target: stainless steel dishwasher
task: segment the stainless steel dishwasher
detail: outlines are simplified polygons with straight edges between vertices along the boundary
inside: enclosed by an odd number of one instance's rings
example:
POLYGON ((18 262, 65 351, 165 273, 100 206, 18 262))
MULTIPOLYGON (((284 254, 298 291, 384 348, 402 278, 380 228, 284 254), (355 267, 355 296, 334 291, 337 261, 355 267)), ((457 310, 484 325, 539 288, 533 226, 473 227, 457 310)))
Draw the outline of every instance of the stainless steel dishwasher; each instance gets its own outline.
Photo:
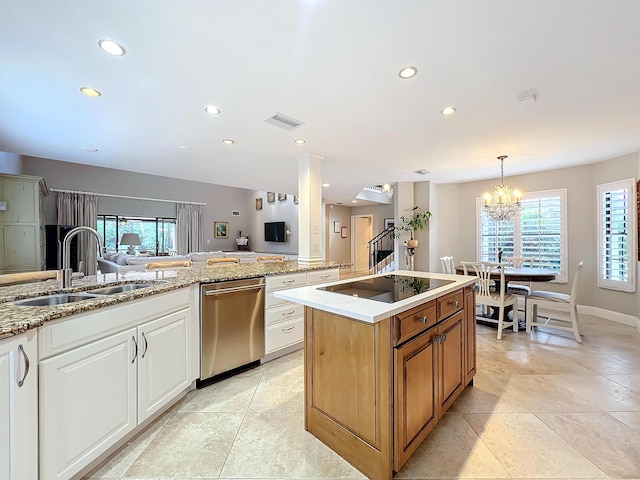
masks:
POLYGON ((205 383, 213 377, 259 360, 265 355, 264 295, 265 278, 256 278, 230 281, 201 285, 201 336, 200 377, 199 384, 205 383))

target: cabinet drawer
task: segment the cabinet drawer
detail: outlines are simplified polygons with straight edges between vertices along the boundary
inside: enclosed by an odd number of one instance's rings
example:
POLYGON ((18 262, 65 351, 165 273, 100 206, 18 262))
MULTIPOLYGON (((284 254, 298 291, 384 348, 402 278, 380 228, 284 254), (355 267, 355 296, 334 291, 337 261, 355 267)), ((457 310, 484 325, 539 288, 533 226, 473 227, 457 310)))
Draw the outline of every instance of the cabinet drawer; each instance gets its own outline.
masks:
POLYGON ((303 317, 304 313, 304 305, 293 303, 285 303, 287 304, 266 310, 265 320, 265 324, 268 325, 292 319, 296 317, 303 317))
POLYGON ((463 290, 461 289, 450 293, 437 299, 437 315, 438 321, 445 319, 454 313, 462 309, 464 305, 464 299, 463 290))
POLYGON ((303 318, 297 318, 285 322, 281 322, 273 325, 269 325, 266 329, 266 353, 268 354, 280 349, 303 341, 304 337, 304 322, 303 318))
POLYGON ((339 280, 339 269, 333 269, 329 270, 309 271, 307 274, 307 279, 308 285, 330 282, 339 280))
POLYGON ((299 273, 282 275, 266 276, 266 291, 269 292, 284 289, 305 286, 307 277, 305 272, 299 273))
POLYGON ((395 318, 395 346, 412 337, 419 332, 431 327, 436 324, 437 320, 436 309, 436 304, 434 300, 427 303, 402 313, 395 318))

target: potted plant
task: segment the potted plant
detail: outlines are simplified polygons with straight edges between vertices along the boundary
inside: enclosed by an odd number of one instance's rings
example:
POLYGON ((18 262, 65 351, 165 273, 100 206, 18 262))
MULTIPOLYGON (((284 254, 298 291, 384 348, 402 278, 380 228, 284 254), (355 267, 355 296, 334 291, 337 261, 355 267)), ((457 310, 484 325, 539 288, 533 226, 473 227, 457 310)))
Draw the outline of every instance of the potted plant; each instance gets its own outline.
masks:
POLYGON ((414 238, 414 231, 421 230, 428 226, 430 218, 432 215, 430 211, 424 211, 420 206, 416 206, 411 209, 411 216, 401 216, 400 219, 401 225, 395 226, 391 234, 392 239, 400 237, 403 231, 410 232, 410 239, 407 243, 407 247, 414 248, 418 246, 418 240, 414 238))

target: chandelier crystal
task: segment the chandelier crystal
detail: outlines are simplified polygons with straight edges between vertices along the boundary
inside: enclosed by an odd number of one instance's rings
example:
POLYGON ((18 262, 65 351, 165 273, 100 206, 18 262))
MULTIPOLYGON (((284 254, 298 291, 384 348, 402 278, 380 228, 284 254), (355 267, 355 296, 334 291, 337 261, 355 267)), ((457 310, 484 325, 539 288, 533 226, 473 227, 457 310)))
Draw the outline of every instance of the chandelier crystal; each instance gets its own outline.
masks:
POLYGON ((521 204, 520 200, 522 195, 518 190, 512 190, 509 186, 504 183, 504 159, 509 158, 505 155, 497 157, 501 162, 501 183, 495 187, 493 194, 487 193, 484 196, 485 203, 482 209, 495 221, 508 221, 513 219, 521 210, 521 204))

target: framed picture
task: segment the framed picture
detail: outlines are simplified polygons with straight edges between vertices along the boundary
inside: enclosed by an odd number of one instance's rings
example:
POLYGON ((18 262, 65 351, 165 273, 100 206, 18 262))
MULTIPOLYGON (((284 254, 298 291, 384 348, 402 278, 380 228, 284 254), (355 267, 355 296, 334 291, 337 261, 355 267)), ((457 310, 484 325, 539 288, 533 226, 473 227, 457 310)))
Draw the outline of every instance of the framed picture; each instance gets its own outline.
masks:
POLYGON ((281 201, 286 201, 287 199, 287 194, 279 193, 278 194, 278 200, 281 201))
POLYGON ((339 221, 334 221, 334 233, 340 233, 341 231, 341 222, 339 221))
POLYGON ((256 210, 262 210, 263 206, 263 199, 261 198, 256 198, 256 210))
POLYGON ((298 195, 293 195, 293 202, 294 204, 298 204, 299 203, 299 199, 298 195))
POLYGON ((275 192, 267 192, 267 202, 270 203, 274 203, 275 201, 275 192))
POLYGON ((394 226, 394 218, 385 218, 384 221, 384 228, 385 230, 389 228, 394 226))
POLYGON ((214 238, 228 238, 228 234, 229 224, 228 222, 216 222, 218 221, 214 222, 214 238))
POLYGON ((341 230, 341 238, 347 238, 347 227, 342 227, 341 230))

